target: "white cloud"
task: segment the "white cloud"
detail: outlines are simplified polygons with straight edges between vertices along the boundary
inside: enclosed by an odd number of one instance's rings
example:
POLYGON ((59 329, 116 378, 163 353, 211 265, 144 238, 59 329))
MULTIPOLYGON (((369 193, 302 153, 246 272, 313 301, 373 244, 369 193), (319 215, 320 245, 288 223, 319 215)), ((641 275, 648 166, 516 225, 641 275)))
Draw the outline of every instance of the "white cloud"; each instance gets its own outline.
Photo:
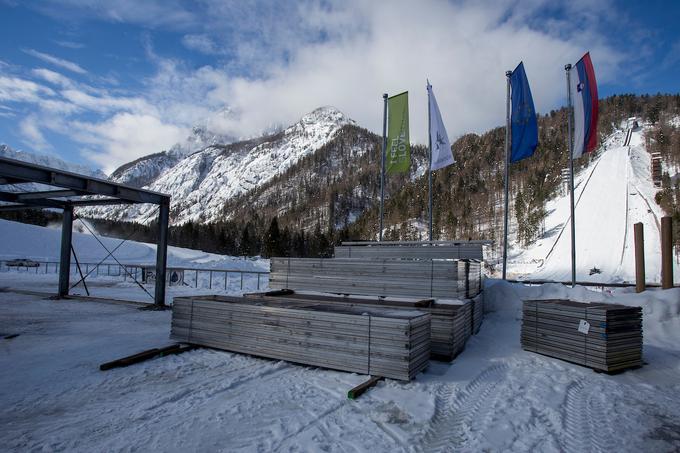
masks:
POLYGON ((77 64, 73 62, 48 54, 32 49, 22 49, 25 53, 35 57, 43 61, 79 74, 85 74, 88 72, 77 64))
POLYGON ((151 27, 168 27, 185 28, 196 23, 197 19, 192 12, 185 8, 181 0, 120 0, 112 1, 90 0, 46 0, 42 2, 36 2, 29 6, 53 17, 72 20, 84 17, 93 17, 112 22, 120 22, 133 23, 151 27))
POLYGON ((150 115, 125 113, 120 113, 101 123, 72 122, 71 126, 74 130, 75 139, 81 143, 89 145, 97 151, 90 151, 84 157, 101 165, 105 172, 111 172, 122 163, 126 162, 143 155, 149 154, 150 150, 157 150, 168 149, 186 136, 186 130, 170 124, 165 124, 158 118, 150 115))
POLYGON ((0 100, 12 102, 38 102, 45 96, 52 96, 56 93, 51 89, 31 81, 15 77, 9 77, 0 75, 0 100))
POLYGON ((202 53, 206 54, 211 55, 219 53, 217 46, 213 40, 208 36, 204 34, 189 34, 183 36, 182 41, 184 46, 191 50, 195 50, 202 53))
POLYGON ((62 40, 55 40, 54 42, 60 46, 63 47, 73 49, 80 49, 85 47, 85 44, 72 41, 62 40))
POLYGON ((102 113, 119 111, 144 112, 155 112, 156 109, 145 100, 141 98, 121 96, 113 96, 109 95, 104 91, 95 96, 87 93, 80 89, 66 89, 60 92, 64 99, 73 104, 81 108, 102 113))
POLYGON ((74 84, 72 80, 65 76, 61 74, 51 70, 43 68, 38 68, 31 71, 33 75, 46 81, 54 85, 65 87, 72 87, 74 84))
MULTIPOLYGON (((54 89, 33 82, 0 76, 0 100, 36 102, 45 113, 61 112, 67 119, 43 126, 67 135, 94 152, 88 157, 109 169, 143 155, 166 149, 185 136, 191 125, 207 120, 216 132, 245 138, 273 124, 289 124, 320 105, 334 105, 373 131, 380 132, 382 121, 382 93, 410 92, 411 140, 426 143, 426 78, 431 78, 450 137, 473 131, 480 132, 504 123, 505 95, 505 71, 524 61, 537 108, 541 113, 565 104, 564 63, 573 62, 590 49, 599 82, 611 81, 622 66, 627 48, 617 48, 603 36, 604 24, 625 20, 615 14, 608 1, 596 5, 584 0, 532 0, 519 4, 514 0, 409 1, 397 0, 389 2, 304 0, 292 6, 288 2, 204 0, 189 13, 179 1, 125 1, 104 3, 94 0, 47 0, 54 13, 93 16, 99 19, 181 30, 185 47, 218 57, 212 65, 197 68, 153 52, 151 31, 143 41, 150 62, 156 66, 156 73, 143 81, 144 89, 134 93, 94 88, 47 69, 34 69, 32 75, 53 85, 54 89), (92 117, 69 118, 87 111, 92 117), (230 115, 215 115, 228 106, 230 115)), ((30 54, 51 57, 50 64, 58 61, 85 71, 74 63, 31 50, 30 54)))
MULTIPOLYGON (((234 64, 230 62, 223 68, 209 66, 194 70, 175 63, 159 62, 159 72, 149 84, 149 102, 164 104, 163 112, 175 112, 176 107, 194 104, 187 110, 193 113, 227 104, 235 114, 220 121, 220 131, 237 136, 253 134, 270 124, 290 123, 319 105, 334 105, 376 132, 381 129, 382 93, 410 92, 411 139, 423 143, 426 139, 426 99, 425 80, 428 76, 435 87, 444 118, 453 137, 471 131, 481 131, 504 123, 505 72, 524 60, 538 110, 544 112, 565 103, 564 63, 576 61, 586 50, 590 50, 600 82, 610 81, 624 59, 623 50, 614 48, 603 39, 598 21, 574 21, 574 14, 598 13, 602 8, 580 3, 577 10, 566 2, 536 1, 520 6, 509 0, 477 2, 393 1, 388 8, 379 2, 364 2, 356 0, 298 8, 286 16, 251 15, 233 4, 224 6, 243 34, 263 35, 252 40, 241 39, 236 58, 256 67, 246 77, 232 71, 234 64), (541 15, 545 9, 556 4, 570 14, 547 22, 541 15)), ((210 3, 215 9, 214 17, 224 19, 215 3, 210 3)), ((238 36, 237 30, 232 30, 231 37, 238 36)))
POLYGON ((22 120, 19 125, 20 132, 23 138, 23 141, 34 150, 44 151, 53 149, 43 135, 39 127, 37 117, 30 115, 22 120))

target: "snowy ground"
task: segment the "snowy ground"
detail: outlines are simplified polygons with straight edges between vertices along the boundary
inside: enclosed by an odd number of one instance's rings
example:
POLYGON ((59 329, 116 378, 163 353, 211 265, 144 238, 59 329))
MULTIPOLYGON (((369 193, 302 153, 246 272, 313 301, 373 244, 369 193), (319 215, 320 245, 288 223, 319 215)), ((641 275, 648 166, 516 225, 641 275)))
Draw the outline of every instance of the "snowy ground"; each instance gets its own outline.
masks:
MULTIPOLYGON (((59 261, 61 230, 59 225, 49 228, 19 223, 0 219, 0 260, 7 260, 17 258, 28 258, 38 261, 59 261)), ((170 246, 168 250, 168 266, 187 267, 268 271, 270 263, 266 260, 219 255, 196 250, 170 246)), ((96 263, 107 257, 108 253, 91 234, 78 232, 82 225, 77 220, 74 224, 73 246, 80 262, 96 263)), ((128 240, 115 251, 114 257, 124 264, 142 264, 155 265, 156 255, 156 245, 128 240)), ((108 249, 112 250, 121 244, 122 240, 98 236, 108 249)), ((109 257, 104 263, 116 264, 115 260, 109 257)))
MULTIPOLYGON (((654 199, 657 190, 654 186, 650 174, 650 156, 644 145, 644 127, 633 131, 629 146, 623 146, 626 130, 618 130, 605 141, 601 149, 601 155, 575 178, 577 281, 617 282, 635 282, 633 225, 640 221, 644 224, 646 280, 652 282, 660 282, 660 218, 665 215, 654 199), (588 275, 591 268, 600 268, 601 274, 588 275)), ((525 250, 514 247, 509 251, 508 278, 540 279, 562 281, 569 281, 571 277, 571 247, 569 193, 549 201, 546 207, 548 214, 545 220, 545 234, 525 250)), ((675 281, 680 280, 680 263, 676 262, 675 281)))
POLYGON ((204 349, 104 372, 97 370, 100 363, 149 348, 168 344, 170 312, 141 312, 133 307, 92 302, 54 301, 8 292, 0 294, 0 333, 21 335, 0 341, 0 445, 9 450, 132 451, 390 451, 528 451, 678 451, 680 444, 680 290, 608 294, 553 285, 531 287, 488 280, 484 296, 489 311, 479 334, 470 339, 464 352, 452 364, 434 363, 411 384, 386 380, 354 402, 346 398, 346 391, 366 377, 204 349), (521 299, 557 296, 593 301, 602 299, 644 306, 644 357, 647 365, 612 377, 561 361, 522 351, 519 345, 521 299))
MULTIPOLYGON (((0 260, 9 260, 17 258, 29 258, 42 264, 37 268, 10 268, 0 264, 0 286, 55 294, 57 290, 58 277, 55 263, 59 261, 61 231, 57 228, 48 228, 8 221, 0 219, 0 260), (51 262, 46 268, 45 261, 51 262)), ((152 302, 152 297, 130 280, 124 281, 122 272, 120 277, 108 277, 103 274, 109 271, 113 274, 119 272, 118 264, 113 258, 106 258, 108 253, 92 235, 73 231, 73 245, 80 263, 90 263, 91 268, 102 260, 101 273, 92 273, 87 279, 88 288, 92 296, 148 302, 152 302)), ((269 272, 269 260, 219 255, 195 250, 168 246, 168 266, 207 269, 218 271, 228 270, 269 272)), ((237 271, 229 274, 225 290, 224 273, 214 271, 212 289, 210 289, 210 272, 199 272, 197 290, 194 271, 185 271, 185 280, 191 286, 167 286, 166 302, 170 302, 175 295, 196 294, 232 293, 242 291, 253 291, 258 288, 257 274, 244 274, 241 290, 241 276, 237 271)), ((117 250, 123 240, 103 237, 98 237, 110 251, 115 249, 114 257, 122 264, 155 265, 156 245, 126 240, 117 250)), ((69 292, 75 295, 86 295, 85 287, 78 285, 69 292)), ((71 283, 76 283, 80 278, 72 266, 71 283)), ((154 295, 154 284, 144 284, 147 292, 154 295)), ((267 284, 267 274, 260 277, 261 288, 267 284)), ((73 228, 81 226, 77 221, 73 228)))

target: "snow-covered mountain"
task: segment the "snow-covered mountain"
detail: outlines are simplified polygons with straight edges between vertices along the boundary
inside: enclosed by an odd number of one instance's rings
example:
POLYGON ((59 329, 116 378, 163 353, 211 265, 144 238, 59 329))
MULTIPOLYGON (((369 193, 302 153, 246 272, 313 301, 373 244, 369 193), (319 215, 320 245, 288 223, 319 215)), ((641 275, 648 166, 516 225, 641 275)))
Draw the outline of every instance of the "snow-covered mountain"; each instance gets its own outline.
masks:
POLYGON ((92 168, 84 165, 67 162, 57 157, 48 155, 38 154, 21 151, 17 151, 5 144, 0 144, 0 157, 8 158, 50 167, 94 177, 105 179, 108 177, 101 170, 92 168))
MULTIPOLYGON (((152 190, 170 194, 172 198, 171 217, 174 224, 180 224, 187 221, 210 221, 229 216, 224 211, 224 206, 227 201, 257 188, 288 169, 304 157, 313 153, 331 140, 342 127, 355 122, 333 107, 321 107, 306 115, 298 122, 282 131, 274 134, 234 143, 216 143, 220 138, 202 136, 200 128, 194 131, 194 145, 201 149, 194 152, 187 152, 192 146, 185 144, 174 147, 169 151, 144 157, 121 167, 112 174, 111 180, 145 187, 152 190), (207 139, 214 141, 201 148, 207 139)), ((116 208, 104 207, 88 208, 82 213, 88 216, 101 218, 147 222, 155 219, 154 206, 137 206, 116 208)))
POLYGON ((175 144, 171 149, 145 156, 125 164, 112 172, 110 179, 116 182, 141 187, 149 185, 163 173, 174 166, 187 156, 211 146, 229 144, 237 140, 234 137, 216 132, 211 128, 209 120, 203 124, 194 126, 190 135, 182 142, 175 144))

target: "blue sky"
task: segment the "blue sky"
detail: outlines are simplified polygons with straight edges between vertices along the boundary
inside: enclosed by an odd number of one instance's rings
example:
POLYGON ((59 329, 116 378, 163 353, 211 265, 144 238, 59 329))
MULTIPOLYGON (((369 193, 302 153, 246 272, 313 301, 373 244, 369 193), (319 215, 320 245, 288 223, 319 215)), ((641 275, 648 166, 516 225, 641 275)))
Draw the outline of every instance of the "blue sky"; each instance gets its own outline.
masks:
POLYGON ((480 132, 503 123, 505 82, 503 73, 523 59, 539 112, 565 104, 563 66, 590 50, 597 74, 601 97, 616 93, 678 92, 680 65, 680 2, 555 0, 418 1, 314 1, 286 2, 251 0, 238 1, 122 0, 36 0, 29 2, 0 0, 0 142, 17 149, 58 155, 64 159, 99 167, 107 171, 142 155, 164 150, 187 137, 194 125, 205 125, 218 133, 244 138, 275 125, 287 125, 320 105, 334 105, 366 127, 378 132, 381 124, 381 94, 410 90, 411 139, 424 143, 426 135, 426 76, 431 79, 450 137, 473 131, 480 132))

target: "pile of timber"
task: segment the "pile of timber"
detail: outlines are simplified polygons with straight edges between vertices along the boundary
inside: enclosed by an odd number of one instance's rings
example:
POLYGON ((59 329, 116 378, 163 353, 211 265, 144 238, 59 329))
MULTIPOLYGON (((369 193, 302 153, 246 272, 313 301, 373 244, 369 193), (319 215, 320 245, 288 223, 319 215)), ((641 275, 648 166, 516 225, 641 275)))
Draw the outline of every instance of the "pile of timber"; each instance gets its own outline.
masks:
MULTIPOLYGON (((316 304, 327 304, 364 309, 375 309, 376 307, 417 310, 431 314, 431 353, 433 358, 445 360, 451 360, 462 351, 474 328, 475 323, 473 315, 474 309, 472 300, 454 301, 435 301, 431 299, 414 299, 391 297, 345 296, 323 293, 304 292, 288 290, 281 290, 264 293, 258 293, 244 294, 245 298, 264 300, 283 303, 293 301, 303 301, 316 304)), ((481 307, 481 302, 476 303, 481 307)), ((477 322, 481 323, 481 317, 477 322)), ((476 298, 481 301, 481 297, 476 298)))
POLYGON ((225 296, 174 297, 172 319, 171 338, 183 342, 304 364, 401 380, 410 380, 427 366, 430 353, 430 315, 416 310, 397 310, 386 307, 356 307, 321 304, 300 300, 274 301, 225 296))
POLYGON ((483 322, 484 310, 483 298, 482 295, 478 295, 473 299, 471 300, 472 304, 472 334, 476 335, 479 331, 482 323, 483 322))
POLYGON ((394 241, 366 242, 343 242, 341 246, 336 246, 334 253, 335 258, 402 259, 462 259, 483 260, 483 245, 490 241, 442 241, 422 242, 394 241))
POLYGON ((642 365, 642 308, 612 304, 592 303, 582 303, 564 300, 529 300, 524 302, 521 341, 523 349, 561 359, 606 372, 613 372, 642 365))
POLYGON ((481 289, 480 274, 473 263, 457 260, 402 260, 394 259, 326 258, 275 258, 270 259, 271 269, 269 283, 271 289, 296 289, 341 294, 374 295, 381 296, 389 295, 422 298, 444 298, 448 299, 472 297, 477 295, 481 289), (474 272, 470 272, 471 265, 474 272))
POLYGON ((441 301, 437 304, 436 313, 440 315, 435 320, 435 313, 432 314, 432 332, 433 344, 436 340, 439 346, 436 351, 433 345, 433 355, 451 359, 455 358, 464 348, 467 340, 472 335, 472 301, 468 299, 461 301, 441 301), (447 316, 442 316, 445 312, 447 316))

